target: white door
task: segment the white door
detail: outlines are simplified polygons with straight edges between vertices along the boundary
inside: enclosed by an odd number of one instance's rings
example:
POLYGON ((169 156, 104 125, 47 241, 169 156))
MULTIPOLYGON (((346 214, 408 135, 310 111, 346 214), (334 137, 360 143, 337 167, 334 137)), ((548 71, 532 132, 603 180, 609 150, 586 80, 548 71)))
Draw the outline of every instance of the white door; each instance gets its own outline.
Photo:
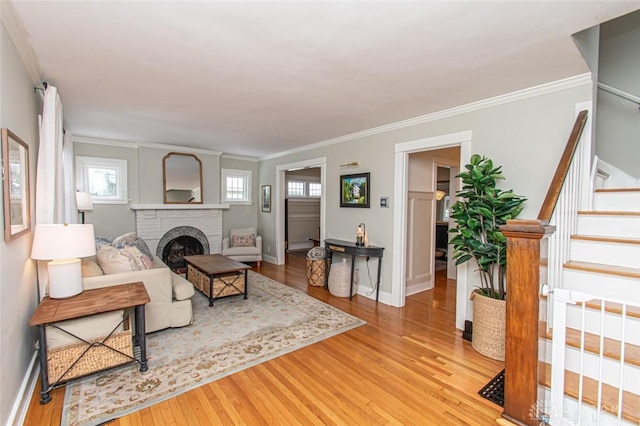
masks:
POLYGON ((433 283, 434 276, 432 272, 434 267, 434 257, 432 254, 432 235, 434 230, 431 225, 432 221, 431 219, 434 202, 433 193, 427 192, 410 191, 408 194, 407 209, 407 256, 406 279, 406 294, 408 295, 433 288, 434 282, 433 283))

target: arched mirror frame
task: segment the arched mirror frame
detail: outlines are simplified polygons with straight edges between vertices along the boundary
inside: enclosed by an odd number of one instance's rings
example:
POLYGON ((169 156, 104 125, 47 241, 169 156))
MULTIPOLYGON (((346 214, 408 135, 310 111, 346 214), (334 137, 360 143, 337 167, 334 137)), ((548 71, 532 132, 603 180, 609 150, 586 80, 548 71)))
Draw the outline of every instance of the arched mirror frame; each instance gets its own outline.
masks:
POLYGON ((203 204, 202 172, 202 162, 196 155, 187 153, 177 152, 168 152, 163 158, 163 196, 164 204, 203 204), (199 179, 200 197, 199 201, 186 202, 174 201, 169 201, 167 198, 167 171, 166 162, 172 155, 193 157, 197 162, 199 170, 198 169, 199 179))

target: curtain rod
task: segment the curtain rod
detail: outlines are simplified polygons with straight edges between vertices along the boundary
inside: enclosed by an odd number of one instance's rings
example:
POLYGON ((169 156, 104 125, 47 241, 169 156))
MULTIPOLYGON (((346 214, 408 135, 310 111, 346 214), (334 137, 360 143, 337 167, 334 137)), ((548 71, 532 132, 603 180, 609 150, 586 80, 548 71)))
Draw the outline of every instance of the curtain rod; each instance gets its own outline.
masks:
POLYGON ((48 83, 46 82, 42 82, 43 86, 44 86, 43 88, 37 87, 34 88, 34 93, 36 93, 36 91, 40 90, 44 92, 48 87, 48 83))

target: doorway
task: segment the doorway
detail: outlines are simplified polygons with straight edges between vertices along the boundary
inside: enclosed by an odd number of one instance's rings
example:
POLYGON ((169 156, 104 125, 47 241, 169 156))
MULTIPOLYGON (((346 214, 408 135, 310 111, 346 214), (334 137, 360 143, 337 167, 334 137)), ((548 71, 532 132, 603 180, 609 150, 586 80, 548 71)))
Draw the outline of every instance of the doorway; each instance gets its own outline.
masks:
MULTIPOLYGON (((276 179, 274 205, 276 220, 276 265, 284 265, 286 260, 285 235, 286 222, 285 207, 285 203, 287 192, 287 182, 286 178, 287 172, 294 172, 300 170, 315 168, 319 170, 320 192, 319 200, 320 204, 319 219, 319 230, 318 241, 324 241, 326 210, 326 192, 325 188, 326 176, 326 157, 318 158, 276 166, 276 179)), ((287 237, 291 239, 289 231, 287 237)))
MULTIPOLYGON (((463 167, 462 159, 468 159, 471 154, 472 131, 466 131, 457 133, 422 139, 396 144, 394 158, 394 197, 397 201, 394 207, 393 249, 392 270, 391 305, 399 307, 404 306, 406 294, 407 241, 407 203, 409 188, 409 159, 411 154, 454 147, 459 147, 459 158, 456 164, 457 167, 463 167)), ((467 270, 466 265, 456 266, 456 286, 457 290, 456 305, 456 327, 462 329, 466 318, 467 302, 465 295, 467 294, 467 270)), ((435 185, 437 169, 434 165, 430 170, 432 171, 432 182, 431 191, 435 193, 435 185)), ((435 203, 433 203, 433 212, 430 220, 434 220, 435 227, 435 203)), ((431 240, 435 249, 435 238, 431 240)))
POLYGON ((309 249, 320 242, 320 207, 322 188, 319 167, 310 167, 301 169, 285 171, 285 225, 284 223, 286 262, 289 255, 304 257, 309 249))

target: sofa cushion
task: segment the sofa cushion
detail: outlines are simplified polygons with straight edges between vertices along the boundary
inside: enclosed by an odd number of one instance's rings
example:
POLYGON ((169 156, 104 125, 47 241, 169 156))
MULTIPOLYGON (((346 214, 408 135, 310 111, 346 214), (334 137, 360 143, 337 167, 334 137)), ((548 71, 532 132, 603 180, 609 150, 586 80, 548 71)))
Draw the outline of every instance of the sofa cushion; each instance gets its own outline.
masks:
POLYGON ((231 247, 248 247, 255 246, 255 234, 249 234, 245 235, 231 235, 231 247))
POLYGON ((142 253, 135 247, 127 247, 120 249, 110 246, 102 246, 98 248, 97 256, 98 264, 106 275, 146 269, 151 268, 151 261, 147 256, 142 253))
POLYGON ((249 246, 245 247, 231 247, 224 250, 224 256, 232 256, 253 255, 257 255, 261 254, 261 249, 255 246, 249 246))

